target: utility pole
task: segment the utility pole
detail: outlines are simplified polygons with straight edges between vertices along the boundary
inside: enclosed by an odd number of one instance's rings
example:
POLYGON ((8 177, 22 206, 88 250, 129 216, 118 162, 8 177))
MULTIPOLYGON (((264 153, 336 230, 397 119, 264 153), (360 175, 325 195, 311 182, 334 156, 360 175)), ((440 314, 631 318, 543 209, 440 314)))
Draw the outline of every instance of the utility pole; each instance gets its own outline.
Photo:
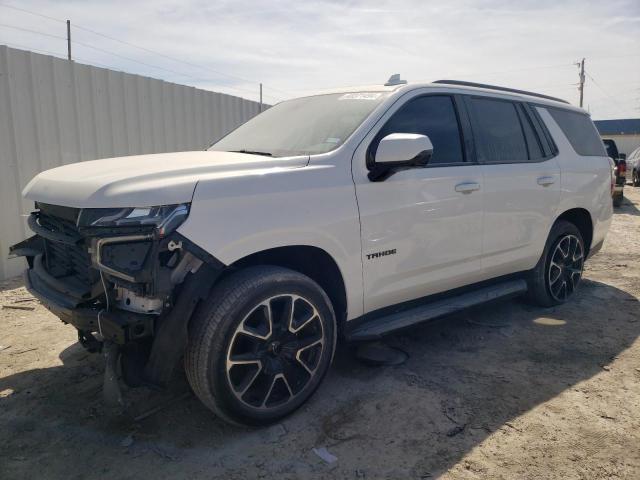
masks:
POLYGON ((579 88, 580 96, 579 101, 579 105, 582 109, 583 105, 584 91, 585 74, 584 70, 585 58, 581 58, 583 59, 579 62, 575 64, 580 67, 580 71, 579 76, 580 77, 579 88))
POLYGON ((259 112, 261 113, 263 108, 263 87, 261 82, 259 91, 260 95, 259 94, 260 98, 259 112))
POLYGON ((72 60, 71 51, 71 31, 70 20, 66 20, 67 28, 67 38, 68 56, 68 60, 72 60))

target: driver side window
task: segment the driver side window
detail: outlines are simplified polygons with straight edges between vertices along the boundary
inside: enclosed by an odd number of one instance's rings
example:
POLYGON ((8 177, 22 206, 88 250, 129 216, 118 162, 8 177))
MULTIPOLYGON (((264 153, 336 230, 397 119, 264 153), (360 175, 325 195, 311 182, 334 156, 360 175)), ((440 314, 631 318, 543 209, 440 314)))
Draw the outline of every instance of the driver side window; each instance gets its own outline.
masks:
POLYGON ((458 119, 453 99, 447 95, 433 95, 414 98, 401 107, 387 122, 377 135, 370 148, 370 154, 374 157, 379 141, 391 133, 409 133, 427 135, 433 144, 433 155, 428 164, 447 164, 464 162, 461 133, 458 119))

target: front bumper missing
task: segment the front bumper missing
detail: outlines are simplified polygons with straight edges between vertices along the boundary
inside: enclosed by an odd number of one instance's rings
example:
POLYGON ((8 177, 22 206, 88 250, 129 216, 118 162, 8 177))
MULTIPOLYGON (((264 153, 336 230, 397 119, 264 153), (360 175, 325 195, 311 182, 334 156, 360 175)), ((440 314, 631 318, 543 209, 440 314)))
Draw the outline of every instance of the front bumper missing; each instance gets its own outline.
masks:
POLYGON ((33 269, 26 270, 24 274, 25 285, 28 291, 37 298, 47 308, 64 322, 73 326, 81 332, 99 332, 104 339, 120 345, 124 345, 132 341, 153 335, 154 331, 154 320, 151 315, 138 314, 121 310, 115 310, 107 311, 103 309, 80 307, 72 296, 61 292, 48 283, 46 275, 42 275, 36 265, 33 269))
POLYGON ((71 215, 53 207, 32 214, 29 221, 37 235, 10 247, 10 256, 25 256, 29 267, 24 274, 25 287, 46 307, 63 321, 77 329, 80 343, 91 352, 111 352, 110 363, 114 354, 122 355, 123 361, 141 375, 136 383, 160 386, 167 384, 184 351, 186 345, 189 320, 199 302, 207 293, 226 266, 176 231, 163 238, 147 231, 104 229, 79 229, 68 219, 71 215), (139 306, 135 302, 139 299, 162 299, 162 311, 151 312, 146 301, 139 306), (120 296, 122 291, 127 292, 128 297, 120 296))

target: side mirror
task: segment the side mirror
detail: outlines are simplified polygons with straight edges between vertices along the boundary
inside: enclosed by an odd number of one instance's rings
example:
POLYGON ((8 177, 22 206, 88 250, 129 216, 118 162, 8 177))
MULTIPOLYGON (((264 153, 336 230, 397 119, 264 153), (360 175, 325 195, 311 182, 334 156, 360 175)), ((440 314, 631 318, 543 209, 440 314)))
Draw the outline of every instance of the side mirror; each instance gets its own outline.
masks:
POLYGON ((433 152, 433 146, 429 138, 425 135, 401 133, 393 133, 382 138, 378 146, 375 157, 375 165, 400 166, 417 166, 427 164, 433 152))
POLYGON ((375 162, 369 173, 368 178, 372 181, 380 181, 386 179, 391 174, 393 169, 404 167, 417 167, 426 165, 432 157, 433 151, 433 146, 428 136, 419 134, 397 133, 393 133, 388 135, 381 139, 378 145, 374 161, 375 162))
POLYGON ((620 153, 618 156, 620 160, 625 160, 626 162, 627 155, 623 153, 620 153))

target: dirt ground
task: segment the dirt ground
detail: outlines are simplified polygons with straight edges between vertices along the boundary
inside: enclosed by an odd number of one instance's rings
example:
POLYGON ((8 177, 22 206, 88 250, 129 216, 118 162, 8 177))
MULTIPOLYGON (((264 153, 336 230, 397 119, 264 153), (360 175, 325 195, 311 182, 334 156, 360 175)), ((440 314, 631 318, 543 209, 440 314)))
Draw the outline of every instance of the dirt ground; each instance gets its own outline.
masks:
POLYGON ((115 416, 101 403, 102 357, 86 353, 77 343, 74 329, 63 324, 28 295, 18 279, 0 285, 0 479, 50 478, 54 479, 201 478, 312 478, 579 479, 640 478, 640 190, 627 186, 625 204, 617 211, 604 249, 587 264, 584 284, 574 299, 560 308, 540 309, 515 300, 484 307, 405 331, 388 339, 411 355, 407 363, 398 367, 373 368, 359 364, 348 347, 341 347, 327 379, 312 399, 295 414, 276 426, 258 430, 231 427, 218 420, 190 393, 182 376, 168 393, 125 390, 125 397, 132 403, 130 416, 115 416), (339 460, 328 465, 312 449, 324 447, 339 460))

